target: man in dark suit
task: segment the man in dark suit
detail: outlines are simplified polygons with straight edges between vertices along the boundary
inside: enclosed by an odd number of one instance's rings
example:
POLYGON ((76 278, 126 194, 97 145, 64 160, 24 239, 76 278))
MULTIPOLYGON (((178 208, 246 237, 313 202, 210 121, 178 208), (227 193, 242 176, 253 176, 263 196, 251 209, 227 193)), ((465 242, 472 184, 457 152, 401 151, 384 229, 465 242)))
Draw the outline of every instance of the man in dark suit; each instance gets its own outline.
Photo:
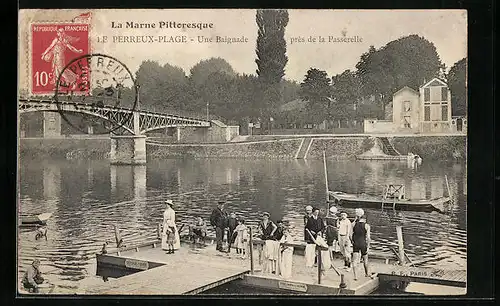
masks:
POLYGON ((223 247, 222 247, 224 232, 225 227, 226 229, 227 219, 227 214, 224 210, 225 201, 219 201, 217 207, 213 210, 211 215, 210 220, 211 225, 215 227, 216 235, 216 250, 222 252, 223 252, 223 247))
MULTIPOLYGON (((309 230, 314 237, 314 239, 325 230, 325 224, 323 219, 319 216, 320 210, 320 209, 316 207, 313 209, 313 213, 311 217, 307 219, 307 222, 305 228, 309 230)), ((306 242, 309 243, 315 243, 312 239, 309 234, 306 237, 306 242)))

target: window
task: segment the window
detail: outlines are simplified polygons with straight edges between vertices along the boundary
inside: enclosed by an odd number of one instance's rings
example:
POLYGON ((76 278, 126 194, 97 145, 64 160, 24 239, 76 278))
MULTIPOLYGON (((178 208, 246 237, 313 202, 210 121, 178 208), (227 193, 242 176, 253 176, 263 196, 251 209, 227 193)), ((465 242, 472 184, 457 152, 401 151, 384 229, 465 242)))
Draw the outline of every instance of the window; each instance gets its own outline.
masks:
POLYGON ((411 128, 411 117, 409 116, 404 116, 404 127, 407 128, 411 128))
POLYGON ((448 121, 448 107, 447 105, 443 105, 442 107, 441 105, 441 113, 442 121, 448 121))
POLYGON ((430 121, 430 106, 424 106, 424 121, 430 121))
POLYGON ((447 87, 441 87, 441 100, 443 101, 447 101, 448 97, 448 91, 447 87))
POLYGON ((424 101, 430 101, 430 88, 424 88, 424 101))
POLYGON ((404 105, 403 108, 404 112, 410 112, 411 110, 411 105, 410 101, 404 101, 404 105))
POLYGON ((431 120, 434 121, 441 121, 442 118, 441 113, 441 109, 440 105, 432 105, 431 108, 431 120))

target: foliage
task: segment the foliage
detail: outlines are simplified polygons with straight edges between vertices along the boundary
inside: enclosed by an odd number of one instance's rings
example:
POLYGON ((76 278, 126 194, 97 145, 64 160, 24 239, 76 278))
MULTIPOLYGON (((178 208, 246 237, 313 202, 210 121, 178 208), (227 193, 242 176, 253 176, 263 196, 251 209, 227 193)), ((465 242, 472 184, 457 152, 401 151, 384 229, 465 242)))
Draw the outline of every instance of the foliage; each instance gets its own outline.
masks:
POLYGON ((363 95, 374 95, 378 100, 382 108, 391 101, 393 93, 405 86, 417 89, 427 80, 427 81, 435 77, 439 77, 444 67, 438 55, 434 44, 424 38, 417 35, 410 35, 390 42, 378 50, 371 46, 368 51, 361 56, 360 60, 356 66, 357 70, 357 75, 361 83, 363 95))
POLYGON ((355 73, 347 70, 342 73, 333 77, 332 78, 332 86, 331 93, 334 100, 333 106, 333 117, 336 119, 342 119, 357 118, 357 103, 360 98, 361 85, 355 73))
POLYGON ((467 98, 466 79, 467 59, 463 58, 452 66, 447 77, 448 81, 448 85, 451 93, 452 113, 453 116, 463 116, 467 114, 467 98))
POLYGON ((330 80, 326 72, 315 68, 310 68, 307 72, 304 80, 301 84, 300 98, 308 102, 307 107, 308 117, 307 119, 311 122, 320 122, 328 118, 330 114, 331 108, 330 109, 331 104, 330 95, 331 95, 330 80))
POLYGON ((258 9, 256 15, 256 20, 258 28, 257 46, 256 51, 257 56, 256 63, 258 67, 257 72, 258 77, 263 83, 270 84, 275 84, 280 82, 284 75, 284 68, 289 60, 286 54, 286 42, 284 37, 285 27, 287 26, 289 19, 287 10, 277 9, 279 10, 258 9))
POLYGON ((226 74, 229 76, 236 76, 236 73, 230 64, 225 60, 219 57, 215 58, 211 58, 206 60, 201 61, 191 68, 189 77, 193 84, 197 86, 201 85, 206 82, 209 78, 211 74, 218 72, 226 74))
MULTIPOLYGON (((284 37, 285 29, 289 20, 288 11, 281 9, 258 9, 256 15, 256 21, 258 28, 258 33, 256 51, 257 57, 255 61, 258 68, 256 72, 258 76, 259 84, 257 89, 255 105, 260 111, 260 116, 262 119, 270 117, 281 103, 283 105, 284 85, 282 81, 285 73, 284 69, 288 61, 286 54, 286 42, 284 37)), ((262 122, 267 124, 267 121, 262 122)))

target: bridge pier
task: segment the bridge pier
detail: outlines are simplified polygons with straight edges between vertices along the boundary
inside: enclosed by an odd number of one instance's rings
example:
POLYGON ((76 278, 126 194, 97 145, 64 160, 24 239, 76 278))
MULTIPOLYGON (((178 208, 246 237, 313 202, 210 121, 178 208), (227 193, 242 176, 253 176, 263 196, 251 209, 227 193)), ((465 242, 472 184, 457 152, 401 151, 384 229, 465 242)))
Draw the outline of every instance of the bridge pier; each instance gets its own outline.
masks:
POLYGON ((112 165, 135 165, 146 164, 146 135, 135 135, 133 136, 112 136, 111 141, 110 160, 112 165))
POLYGON ((49 112, 45 111, 47 112, 43 112, 43 137, 46 138, 57 137, 61 136, 61 116, 59 113, 55 112, 49 112))

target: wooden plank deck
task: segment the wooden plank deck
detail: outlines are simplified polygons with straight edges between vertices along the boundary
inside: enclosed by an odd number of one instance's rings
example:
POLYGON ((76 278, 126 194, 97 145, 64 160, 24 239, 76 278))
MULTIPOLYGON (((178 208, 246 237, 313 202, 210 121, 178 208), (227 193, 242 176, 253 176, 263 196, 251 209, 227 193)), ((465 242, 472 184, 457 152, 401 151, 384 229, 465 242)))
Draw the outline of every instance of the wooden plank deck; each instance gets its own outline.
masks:
POLYGON ((187 248, 182 248, 174 254, 167 254, 159 248, 152 248, 136 251, 123 252, 119 255, 109 255, 122 258, 161 263, 162 266, 125 276, 117 279, 113 279, 99 286, 87 289, 87 294, 106 294, 119 295, 126 294, 165 295, 196 294, 203 291, 236 279, 240 279, 250 270, 244 265, 231 265, 221 256, 216 256, 212 253, 209 259, 206 254, 194 252, 187 248))
POLYGON ((389 281, 393 280, 411 282, 415 282, 439 285, 458 287, 466 287, 467 279, 467 274, 465 270, 441 270, 428 268, 424 268, 400 266, 393 266, 391 267, 380 267, 378 273, 379 278, 384 281, 389 281))
POLYGON ((333 263, 344 277, 344 281, 347 287, 340 290, 341 277, 331 268, 326 270, 321 278, 321 284, 317 283, 317 267, 305 267, 305 256, 293 255, 292 278, 286 279, 274 274, 263 273, 258 261, 258 248, 254 248, 254 274, 250 276, 250 258, 244 259, 233 251, 229 253, 222 253, 215 250, 215 245, 209 245, 202 249, 195 250, 188 245, 184 245, 174 254, 165 254, 158 245, 154 248, 150 247, 132 248, 119 254, 108 255, 117 258, 159 263, 163 266, 129 275, 118 279, 113 279, 97 288, 91 288, 86 292, 90 294, 146 294, 163 295, 196 294, 230 281, 236 281, 248 286, 279 290, 286 294, 362 295, 370 294, 377 289, 380 283, 387 281, 395 280, 464 287, 466 283, 466 276, 465 271, 440 271, 432 269, 399 266, 378 261, 371 261, 370 266, 371 271, 379 277, 365 277, 362 264, 358 264, 357 269, 358 279, 354 281, 352 269, 347 270, 343 268, 343 261, 337 257, 333 263))

